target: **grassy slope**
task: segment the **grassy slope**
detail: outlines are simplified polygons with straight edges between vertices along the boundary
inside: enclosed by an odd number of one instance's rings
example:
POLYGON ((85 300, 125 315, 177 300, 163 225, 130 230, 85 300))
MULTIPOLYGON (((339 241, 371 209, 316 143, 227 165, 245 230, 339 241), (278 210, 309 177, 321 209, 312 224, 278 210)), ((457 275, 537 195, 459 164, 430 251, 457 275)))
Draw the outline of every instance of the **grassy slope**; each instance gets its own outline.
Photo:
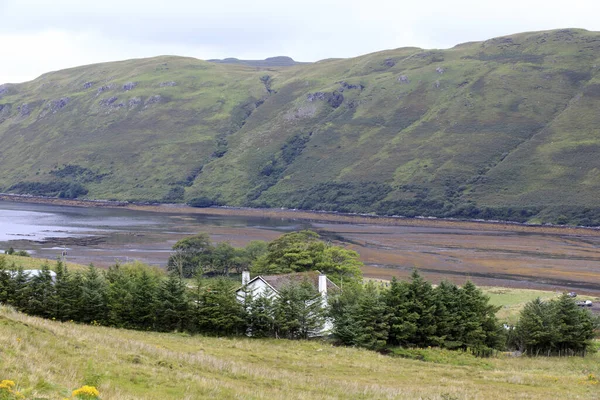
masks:
MULTIPOLYGON (((40 269, 43 265, 47 265, 53 270, 56 264, 56 260, 50 260, 41 258, 27 257, 18 256, 12 255, 0 254, 0 263, 4 260, 6 267, 12 269, 14 264, 15 268, 20 266, 24 269, 40 269)), ((86 269, 87 267, 83 265, 69 262, 67 262, 67 266, 69 270, 74 271, 80 271, 86 269)))
POLYGON ((71 390, 85 383, 98 384, 103 399, 162 399, 237 398, 323 399, 422 398, 436 399, 495 398, 523 398, 534 399, 565 398, 596 399, 598 387, 588 380, 588 375, 600 376, 599 357, 550 359, 501 357, 483 360, 435 350, 425 350, 426 358, 437 359, 437 363, 392 358, 365 350, 334 347, 322 342, 292 342, 281 340, 226 339, 139 332, 57 322, 30 317, 0 306, 0 378, 15 380, 30 398, 61 398, 70 394, 71 390))
POLYGON ((300 206, 306 193, 320 183, 376 181, 390 186, 392 191, 358 210, 394 213, 394 207, 385 205, 420 197, 456 205, 471 200, 482 206, 543 207, 595 207, 600 183, 597 129, 600 86, 598 82, 600 34, 574 29, 521 34, 462 45, 448 50, 396 49, 350 59, 332 60, 286 68, 260 69, 237 65, 215 64, 187 58, 165 57, 95 65, 50 73, 26 84, 11 86, 0 98, 0 140, 8 145, 0 149, 0 190, 20 181, 47 181, 55 179, 48 172, 64 164, 76 164, 107 176, 99 182, 84 182, 93 198, 162 200, 174 187, 185 188, 185 199, 204 195, 232 205, 300 206), (343 102, 337 107, 320 98, 309 101, 310 93, 343 94, 343 102), (294 152, 284 154, 282 148, 296 135, 306 139, 294 152), (70 100, 64 108, 52 109, 52 101, 68 96, 70 100), (272 92, 268 92, 260 77, 270 75, 272 92), (109 107, 98 103, 113 96, 119 99, 109 107), (342 89, 341 80, 364 89, 342 89), (124 83, 137 82, 135 89, 124 92, 124 83), (212 156, 216 149, 227 149, 222 158, 212 156), (275 165, 275 172, 267 176, 264 171, 266 166, 275 165), (98 87, 110 84, 115 86, 99 94, 98 87), (22 115, 22 104, 28 103, 29 115, 22 115), (156 104, 148 100, 157 95, 162 97, 156 104), (201 165, 204 170, 194 179, 195 173, 201 165), (92 82, 92 88, 84 89, 84 82, 92 82), (176 86, 160 85, 174 80, 176 86), (182 184, 191 176, 190 187, 182 184))

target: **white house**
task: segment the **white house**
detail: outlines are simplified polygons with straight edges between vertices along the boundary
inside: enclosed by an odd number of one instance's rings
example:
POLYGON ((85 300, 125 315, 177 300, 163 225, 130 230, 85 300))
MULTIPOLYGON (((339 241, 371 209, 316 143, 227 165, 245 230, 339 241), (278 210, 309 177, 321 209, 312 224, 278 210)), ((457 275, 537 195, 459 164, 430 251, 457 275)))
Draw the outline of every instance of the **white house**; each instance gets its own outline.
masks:
MULTIPOLYGON (((294 283, 301 283, 307 281, 313 285, 318 290, 321 295, 321 300, 324 307, 328 305, 328 293, 339 291, 339 287, 325 276, 318 271, 312 271, 274 275, 259 275, 250 280, 250 274, 247 270, 242 273, 242 286, 236 290, 237 300, 243 303, 247 295, 257 296, 263 294, 270 298, 277 297, 281 289, 287 285, 294 283)), ((321 335, 325 334, 332 329, 331 321, 327 320, 320 332, 321 335)))

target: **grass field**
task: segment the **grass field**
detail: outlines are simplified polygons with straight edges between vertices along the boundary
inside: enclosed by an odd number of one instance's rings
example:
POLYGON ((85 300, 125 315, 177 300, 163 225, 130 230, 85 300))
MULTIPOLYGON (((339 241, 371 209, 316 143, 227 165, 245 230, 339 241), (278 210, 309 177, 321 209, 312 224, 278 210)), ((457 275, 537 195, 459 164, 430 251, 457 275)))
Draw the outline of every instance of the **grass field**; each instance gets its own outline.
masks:
MULTIPOLYGON (((24 269, 37 269, 41 268, 45 263, 52 269, 55 267, 57 260, 51 260, 39 258, 29 257, 16 256, 14 255, 0 254, 0 264, 4 259, 6 267, 12 267, 13 265, 17 267, 20 266, 24 269)), ((86 266, 79 264, 67 262, 67 267, 72 271, 82 270, 86 268, 86 266)))
POLYGON ((556 398, 597 399, 599 389, 600 359, 597 355, 580 358, 513 358, 502 355, 488 359, 477 359, 466 354, 430 349, 418 351, 424 361, 396 358, 360 349, 336 347, 322 341, 305 341, 233 339, 141 332, 55 322, 27 316, 0 306, 0 378, 14 380, 27 398, 60 399, 69 396, 72 390, 84 384, 98 386, 102 399, 202 399, 206 398, 269 399, 418 399, 552 399, 556 398))

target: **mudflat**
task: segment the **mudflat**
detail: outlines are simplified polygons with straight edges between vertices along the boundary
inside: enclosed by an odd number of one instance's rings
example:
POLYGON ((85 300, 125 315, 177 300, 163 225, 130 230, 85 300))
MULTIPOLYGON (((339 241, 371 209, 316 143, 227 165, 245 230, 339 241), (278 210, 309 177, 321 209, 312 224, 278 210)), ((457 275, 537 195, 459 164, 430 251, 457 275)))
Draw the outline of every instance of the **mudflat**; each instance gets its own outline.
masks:
MULTIPOLYGON (((27 201, 65 206, 101 207, 145 213, 158 213, 173 221, 173 226, 154 230, 150 233, 119 232, 83 246, 85 256, 76 261, 107 265, 115 260, 106 254, 120 255, 125 248, 132 259, 138 259, 153 264, 164 265, 168 257, 168 250, 174 241, 194 231, 208 231, 215 241, 228 241, 235 245, 243 245, 252 240, 271 240, 289 229, 314 229, 326 239, 357 251, 366 265, 364 271, 366 276, 383 279, 406 276, 416 267, 428 278, 436 282, 446 278, 459 284, 469 278, 479 285, 558 290, 573 290, 594 295, 600 295, 600 233, 599 229, 442 220, 393 218, 271 209, 197 208, 175 205, 144 205, 13 197, 0 199, 23 202, 27 201)), ((73 244, 73 257, 77 257, 77 244, 73 244)), ((57 239, 56 246, 60 246, 61 239, 57 239)))

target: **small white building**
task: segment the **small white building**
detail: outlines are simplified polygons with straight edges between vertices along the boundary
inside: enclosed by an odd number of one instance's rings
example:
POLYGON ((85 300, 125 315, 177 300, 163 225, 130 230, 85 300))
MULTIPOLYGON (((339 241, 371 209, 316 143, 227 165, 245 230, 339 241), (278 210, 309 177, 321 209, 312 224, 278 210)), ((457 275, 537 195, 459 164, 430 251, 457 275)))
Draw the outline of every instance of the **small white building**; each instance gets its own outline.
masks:
MULTIPOLYGON (((295 283, 299 284, 306 281, 312 284, 318 291, 321 295, 321 300, 324 307, 328 305, 328 293, 339 291, 339 287, 325 276, 318 271, 312 271, 274 275, 259 275, 250 280, 250 274, 247 270, 242 273, 242 286, 236 290, 236 295, 239 302, 243 303, 248 294, 254 297, 263 294, 270 298, 277 297, 281 289, 286 286, 295 283)), ((326 334, 333 328, 331 321, 327 320, 320 332, 320 336, 326 334)))

